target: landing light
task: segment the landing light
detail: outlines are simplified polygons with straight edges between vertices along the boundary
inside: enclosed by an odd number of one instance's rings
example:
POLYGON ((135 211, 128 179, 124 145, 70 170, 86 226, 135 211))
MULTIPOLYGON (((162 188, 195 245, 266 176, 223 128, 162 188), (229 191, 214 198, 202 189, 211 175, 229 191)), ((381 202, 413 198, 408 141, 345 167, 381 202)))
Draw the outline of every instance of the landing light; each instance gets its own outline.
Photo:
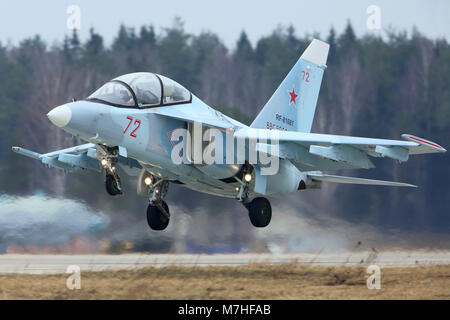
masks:
POLYGON ((244 175, 244 180, 249 183, 252 179, 252 175, 249 173, 248 173, 244 175))
POLYGON ((152 179, 150 177, 146 177, 144 180, 144 183, 148 186, 152 184, 152 179))
POLYGON ((102 166, 106 166, 108 162, 106 159, 102 159, 101 162, 102 166))

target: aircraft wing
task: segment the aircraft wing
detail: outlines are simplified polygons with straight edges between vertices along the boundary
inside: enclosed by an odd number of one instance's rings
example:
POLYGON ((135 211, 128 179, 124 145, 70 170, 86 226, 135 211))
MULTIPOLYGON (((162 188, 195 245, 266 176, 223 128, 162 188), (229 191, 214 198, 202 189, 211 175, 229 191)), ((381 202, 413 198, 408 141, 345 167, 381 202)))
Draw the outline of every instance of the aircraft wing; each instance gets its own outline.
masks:
MULTIPOLYGON (((81 169, 89 169, 100 172, 103 170, 99 160, 100 160, 97 150, 96 145, 92 143, 85 144, 42 154, 19 147, 15 146, 11 150, 17 153, 40 161, 48 167, 53 167, 61 169, 68 172, 72 172, 81 169)), ((141 169, 141 166, 135 159, 119 156, 118 160, 119 164, 127 174, 136 175, 139 171, 133 172, 133 169, 141 169)))
MULTIPOLYGON (((279 141, 279 150, 278 157, 288 159, 301 171, 330 170, 361 168, 373 168, 374 166, 369 157, 387 157, 402 162, 409 160, 409 155, 446 152, 444 148, 437 144, 428 140, 407 134, 402 135, 403 140, 395 140, 321 134, 276 130, 276 132, 269 132, 265 129, 243 128, 235 132, 235 137, 239 138, 256 139, 262 137, 267 137, 270 135, 279 141)), ((257 148, 261 148, 260 144, 257 144, 257 148)))

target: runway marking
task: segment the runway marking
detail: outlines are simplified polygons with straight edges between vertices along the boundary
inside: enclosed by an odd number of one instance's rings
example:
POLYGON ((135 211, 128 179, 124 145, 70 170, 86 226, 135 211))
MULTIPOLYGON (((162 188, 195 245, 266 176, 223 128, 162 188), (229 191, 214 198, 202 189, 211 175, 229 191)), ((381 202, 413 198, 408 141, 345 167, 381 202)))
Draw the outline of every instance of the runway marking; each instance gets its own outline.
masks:
POLYGON ((212 255, 200 254, 141 254, 103 255, 18 255, 12 254, 0 255, 0 273, 39 274, 43 273, 52 274, 65 273, 67 265, 79 265, 82 271, 127 270, 149 267, 187 266, 235 266, 256 263, 265 263, 274 265, 288 263, 298 263, 304 265, 345 266, 366 266, 370 264, 375 264, 381 267, 395 267, 437 265, 450 265, 450 251, 438 251, 434 252, 416 251, 411 252, 403 251, 380 252, 366 251, 331 253, 322 250, 316 253, 282 254, 216 254, 212 255))

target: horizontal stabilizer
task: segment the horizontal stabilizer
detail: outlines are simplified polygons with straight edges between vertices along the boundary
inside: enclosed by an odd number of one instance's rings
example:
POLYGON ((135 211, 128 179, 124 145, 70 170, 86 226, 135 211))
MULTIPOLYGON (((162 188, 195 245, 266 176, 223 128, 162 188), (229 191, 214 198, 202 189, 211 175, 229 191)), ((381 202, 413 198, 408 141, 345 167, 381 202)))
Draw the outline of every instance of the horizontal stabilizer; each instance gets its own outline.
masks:
POLYGON ((308 176, 313 180, 327 182, 341 183, 352 184, 377 185, 389 186, 410 187, 418 187, 411 184, 396 182, 377 180, 360 178, 341 176, 321 174, 322 173, 308 173, 308 176))

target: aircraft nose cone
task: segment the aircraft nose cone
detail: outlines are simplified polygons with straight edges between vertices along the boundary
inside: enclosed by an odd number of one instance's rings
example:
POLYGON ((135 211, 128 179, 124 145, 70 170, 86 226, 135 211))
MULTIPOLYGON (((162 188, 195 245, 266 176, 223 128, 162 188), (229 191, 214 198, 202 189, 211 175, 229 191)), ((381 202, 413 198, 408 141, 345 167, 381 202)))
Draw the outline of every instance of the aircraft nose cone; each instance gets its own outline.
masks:
POLYGON ((56 126, 60 127, 61 128, 65 126, 70 122, 72 115, 71 109, 67 106, 66 105, 62 105, 57 107, 56 107, 50 111, 47 115, 47 116, 52 123, 56 126))

